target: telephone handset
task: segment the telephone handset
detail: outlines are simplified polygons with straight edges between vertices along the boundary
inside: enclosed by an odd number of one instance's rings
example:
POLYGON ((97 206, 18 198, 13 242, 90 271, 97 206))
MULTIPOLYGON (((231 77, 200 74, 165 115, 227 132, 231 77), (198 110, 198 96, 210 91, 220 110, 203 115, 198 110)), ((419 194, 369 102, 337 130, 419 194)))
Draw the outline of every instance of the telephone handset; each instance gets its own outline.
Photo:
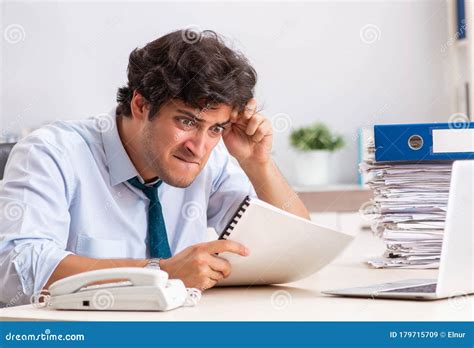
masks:
POLYGON ((77 274, 54 282, 49 288, 49 294, 45 301, 47 306, 58 309, 99 310, 154 310, 163 311, 173 309, 181 306, 194 305, 200 300, 200 292, 196 289, 186 289, 183 282, 178 279, 168 279, 168 274, 161 270, 133 267, 115 268, 96 270, 77 274), (115 279, 126 279, 126 281, 115 282, 96 285, 89 285, 95 282, 113 280, 115 279))
MULTIPOLYGON (((165 286, 168 280, 168 274, 164 271, 142 268, 129 267, 131 268, 115 268, 95 270, 77 274, 57 281, 48 288, 51 295, 62 295, 75 292, 88 285, 94 282, 111 280, 116 279, 127 279, 135 286, 165 286)), ((114 283, 103 284, 105 285, 109 285, 114 283)))

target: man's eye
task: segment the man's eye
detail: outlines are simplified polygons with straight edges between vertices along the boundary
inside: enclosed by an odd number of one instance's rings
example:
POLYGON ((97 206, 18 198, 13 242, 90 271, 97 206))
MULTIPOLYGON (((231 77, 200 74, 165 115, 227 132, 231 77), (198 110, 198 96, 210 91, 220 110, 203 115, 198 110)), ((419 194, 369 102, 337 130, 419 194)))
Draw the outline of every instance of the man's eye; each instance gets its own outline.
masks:
POLYGON ((190 128, 195 126, 196 124, 197 123, 193 120, 185 118, 181 118, 180 120, 179 118, 180 123, 187 128, 190 128))
POLYGON ((215 126, 211 128, 211 130, 214 134, 218 134, 217 135, 222 133, 225 129, 223 126, 215 126))

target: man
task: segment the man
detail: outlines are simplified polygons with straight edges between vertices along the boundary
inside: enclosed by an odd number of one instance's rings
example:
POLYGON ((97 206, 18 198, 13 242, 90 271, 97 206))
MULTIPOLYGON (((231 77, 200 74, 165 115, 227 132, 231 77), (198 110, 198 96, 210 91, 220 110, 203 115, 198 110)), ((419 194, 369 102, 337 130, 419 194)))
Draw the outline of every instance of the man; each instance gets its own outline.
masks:
POLYGON ((89 270, 116 267, 161 267, 172 278, 181 278, 187 287, 207 289, 231 273, 231 264, 215 254, 229 251, 246 257, 250 251, 236 242, 222 240, 207 242, 207 227, 213 227, 220 233, 245 195, 252 195, 307 219, 308 212, 276 167, 270 156, 272 137, 271 123, 257 111, 253 93, 257 75, 243 55, 228 48, 217 34, 207 31, 200 33, 199 40, 187 41, 188 32, 175 31, 131 52, 128 68, 128 84, 118 90, 118 105, 111 114, 78 121, 59 121, 33 132, 14 147, 7 164, 3 183, 0 189, 0 272, 1 286, 0 301, 9 305, 28 303, 30 297, 61 278, 89 270), (231 161, 229 154, 237 160, 240 168, 231 161))

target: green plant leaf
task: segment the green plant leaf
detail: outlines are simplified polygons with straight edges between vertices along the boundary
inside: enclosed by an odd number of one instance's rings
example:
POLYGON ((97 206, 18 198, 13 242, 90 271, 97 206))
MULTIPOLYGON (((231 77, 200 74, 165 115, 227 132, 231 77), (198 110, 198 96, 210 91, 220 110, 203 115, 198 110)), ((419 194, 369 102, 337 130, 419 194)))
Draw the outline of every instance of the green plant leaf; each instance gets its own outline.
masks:
POLYGON ((342 136, 332 134, 328 127, 323 123, 314 123, 314 124, 291 131, 290 139, 291 143, 294 147, 303 151, 322 150, 334 151, 341 148, 346 144, 342 136))

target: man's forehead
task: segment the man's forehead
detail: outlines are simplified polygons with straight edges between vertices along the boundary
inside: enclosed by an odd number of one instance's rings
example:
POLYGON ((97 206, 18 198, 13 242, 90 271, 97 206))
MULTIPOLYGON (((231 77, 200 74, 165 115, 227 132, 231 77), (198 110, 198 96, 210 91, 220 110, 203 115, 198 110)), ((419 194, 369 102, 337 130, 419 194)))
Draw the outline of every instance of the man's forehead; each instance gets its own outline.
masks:
POLYGON ((176 111, 186 114, 204 122, 214 123, 218 123, 227 121, 230 117, 232 109, 231 107, 225 104, 207 104, 200 108, 193 107, 188 105, 184 103, 175 104, 176 111))

